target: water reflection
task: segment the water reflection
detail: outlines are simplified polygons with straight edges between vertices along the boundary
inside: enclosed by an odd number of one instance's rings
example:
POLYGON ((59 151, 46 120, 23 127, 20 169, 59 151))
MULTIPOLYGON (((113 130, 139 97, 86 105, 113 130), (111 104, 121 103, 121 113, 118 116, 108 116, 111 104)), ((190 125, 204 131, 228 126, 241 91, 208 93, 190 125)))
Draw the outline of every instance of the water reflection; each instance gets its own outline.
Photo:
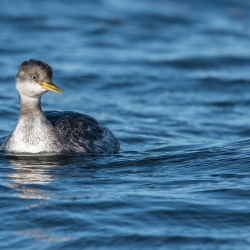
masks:
POLYGON ((18 191, 18 195, 20 198, 41 199, 49 199, 49 193, 41 190, 41 188, 36 185, 47 185, 51 183, 54 179, 53 174, 53 169, 60 164, 55 157, 38 156, 36 157, 30 157, 19 156, 15 157, 11 157, 9 160, 10 166, 14 171, 8 175, 11 182, 10 187, 18 191))
MULTIPOLYGON (((47 192, 50 188, 54 190, 55 188, 54 180, 59 177, 57 176, 66 172, 68 178, 78 176, 79 178, 93 175, 96 170, 97 165, 105 165, 107 160, 110 163, 108 159, 113 158, 111 154, 109 158, 105 158, 101 155, 92 154, 86 155, 71 154, 63 155, 32 155, 27 156, 21 155, 7 155, 1 151, 0 154, 5 160, 7 159, 9 166, 13 171, 7 175, 11 183, 9 187, 18 191, 18 195, 20 198, 43 199, 50 199, 51 192, 47 192), (71 166, 73 166, 74 171, 72 172, 71 166)), ((116 161, 116 154, 114 160, 116 161)))

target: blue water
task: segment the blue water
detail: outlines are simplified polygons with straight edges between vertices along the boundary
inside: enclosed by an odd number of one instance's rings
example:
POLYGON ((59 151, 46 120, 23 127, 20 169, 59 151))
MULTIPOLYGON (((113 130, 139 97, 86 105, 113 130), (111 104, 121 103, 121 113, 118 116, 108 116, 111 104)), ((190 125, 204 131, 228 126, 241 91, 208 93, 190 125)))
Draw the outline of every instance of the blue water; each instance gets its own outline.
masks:
POLYGON ((54 70, 54 83, 64 91, 63 95, 48 93, 42 97, 43 110, 71 110, 91 115, 114 132, 120 141, 122 152, 114 155, 89 155, 46 157, 16 157, 0 152, 0 249, 229 249, 250 249, 250 27, 250 2, 246 0, 179 1, 169 0, 130 0, 122 1, 114 0, 62 1, 2 0, 0 11, 1 34, 0 39, 0 144, 14 128, 19 114, 19 102, 13 79, 21 62, 33 58, 47 62, 54 70))

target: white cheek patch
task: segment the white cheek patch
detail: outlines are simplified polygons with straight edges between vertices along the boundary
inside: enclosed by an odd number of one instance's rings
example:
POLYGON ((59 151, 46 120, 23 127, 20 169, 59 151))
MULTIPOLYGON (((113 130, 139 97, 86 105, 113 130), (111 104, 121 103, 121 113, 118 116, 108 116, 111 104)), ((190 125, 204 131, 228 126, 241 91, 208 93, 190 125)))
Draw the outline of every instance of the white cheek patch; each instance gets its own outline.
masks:
POLYGON ((41 85, 38 83, 33 81, 29 81, 23 82, 18 79, 16 81, 16 88, 18 92, 22 95, 31 97, 36 96, 42 95, 43 94, 47 92, 47 90, 43 89, 41 85))

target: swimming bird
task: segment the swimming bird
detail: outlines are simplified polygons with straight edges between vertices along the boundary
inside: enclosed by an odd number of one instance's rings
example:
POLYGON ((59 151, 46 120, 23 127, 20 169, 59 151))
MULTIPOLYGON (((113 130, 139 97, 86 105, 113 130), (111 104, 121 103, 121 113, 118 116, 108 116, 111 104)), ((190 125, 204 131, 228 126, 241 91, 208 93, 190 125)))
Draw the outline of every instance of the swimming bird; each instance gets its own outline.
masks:
POLYGON ((3 143, 2 148, 9 153, 63 153, 72 152, 95 153, 112 153, 120 150, 119 142, 111 131, 107 128, 102 126, 93 118, 87 115, 76 112, 66 111, 62 112, 56 111, 47 111, 43 112, 41 108, 41 96, 48 91, 58 93, 62 93, 61 89, 55 85, 52 81, 53 72, 51 67, 44 62, 37 60, 31 59, 22 63, 16 76, 16 88, 19 94, 20 106, 20 114, 15 129, 3 143))

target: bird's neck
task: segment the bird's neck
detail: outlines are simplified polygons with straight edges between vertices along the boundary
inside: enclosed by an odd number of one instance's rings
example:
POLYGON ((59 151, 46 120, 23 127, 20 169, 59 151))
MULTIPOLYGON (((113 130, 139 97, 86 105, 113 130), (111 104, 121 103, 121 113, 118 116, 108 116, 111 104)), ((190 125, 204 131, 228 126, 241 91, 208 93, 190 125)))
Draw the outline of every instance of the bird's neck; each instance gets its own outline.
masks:
POLYGON ((2 147, 7 151, 12 152, 23 153, 27 152, 31 153, 48 152, 62 152, 64 149, 59 138, 55 129, 52 125, 47 119, 41 109, 40 101, 41 97, 35 98, 28 97, 20 94, 20 114, 15 128, 11 135, 7 138, 2 147))
POLYGON ((20 116, 24 116, 33 114, 34 113, 42 113, 41 104, 41 96, 36 97, 32 97, 26 96, 19 94, 20 104, 20 116))

